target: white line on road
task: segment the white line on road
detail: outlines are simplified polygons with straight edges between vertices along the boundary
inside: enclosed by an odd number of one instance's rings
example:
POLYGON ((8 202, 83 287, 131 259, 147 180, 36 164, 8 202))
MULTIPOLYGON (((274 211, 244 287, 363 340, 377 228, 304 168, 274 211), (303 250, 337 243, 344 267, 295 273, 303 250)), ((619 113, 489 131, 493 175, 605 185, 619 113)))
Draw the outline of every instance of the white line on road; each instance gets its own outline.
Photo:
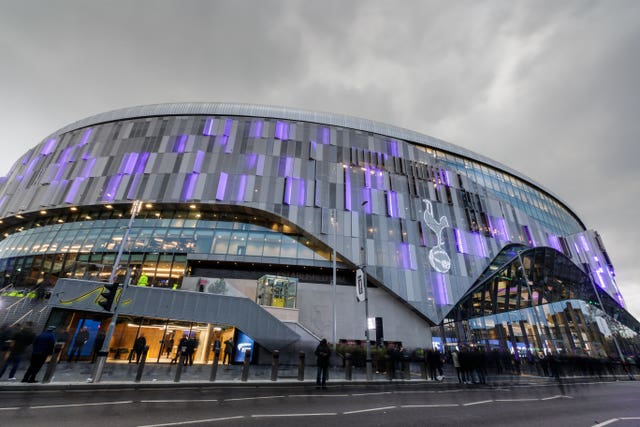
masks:
POLYGON ((251 415, 252 418, 256 418, 287 417, 297 417, 320 416, 332 416, 339 415, 336 413, 294 413, 292 414, 257 414, 251 415))
POLYGON ((396 408, 396 406, 388 406, 386 407, 381 407, 365 409, 361 410, 349 411, 343 412, 344 415, 369 412, 382 411, 396 408))
POLYGON ((3 407, 5 408, 0 408, 0 411, 17 410, 21 408, 19 407, 3 407))
POLYGON ((613 423, 619 421, 619 419, 617 418, 613 418, 598 424, 596 424, 592 427, 602 427, 613 423))
POLYGON ((100 402, 87 403, 71 404, 47 405, 33 406, 27 407, 30 409, 44 409, 59 408, 74 407, 95 406, 114 405, 125 404, 129 404, 133 403, 132 399, 127 401, 100 402))
POLYGON ((373 392, 369 393, 354 393, 350 395, 352 396, 366 396, 381 395, 392 394, 392 392, 373 392))
POLYGON ((494 401, 492 400, 485 400, 483 401, 478 401, 474 402, 464 403, 463 406, 469 406, 483 404, 487 403, 491 403, 494 401))
POLYGON ((289 395, 288 397, 292 398, 303 397, 307 398, 308 397, 348 397, 351 395, 347 394, 297 394, 293 395, 289 395))
POLYGON ((193 403, 202 402, 216 402, 219 400, 217 399, 167 399, 165 400, 141 400, 138 402, 143 403, 188 403, 195 402, 193 403))
POLYGON ((513 399, 496 399, 495 402, 517 402, 536 401, 540 399, 536 398, 515 398, 513 399))
POLYGON ((539 399, 543 401, 549 400, 561 398, 565 398, 572 399, 573 397, 565 395, 555 395, 553 396, 539 399))
POLYGON ((402 408, 428 408, 449 407, 456 407, 460 405, 456 403, 451 403, 453 404, 421 404, 407 405, 403 405, 399 406, 402 408))
POLYGON ((267 399, 284 398, 288 396, 281 395, 277 395, 275 396, 262 396, 256 397, 242 398, 224 399, 225 402, 236 401, 256 400, 263 399, 267 399))
POLYGON ((183 421, 168 423, 157 424, 145 425, 141 425, 137 427, 163 427, 185 425, 193 424, 206 423, 220 421, 224 421, 244 418, 244 416, 233 416, 231 417, 226 417, 206 419, 197 420, 183 421))

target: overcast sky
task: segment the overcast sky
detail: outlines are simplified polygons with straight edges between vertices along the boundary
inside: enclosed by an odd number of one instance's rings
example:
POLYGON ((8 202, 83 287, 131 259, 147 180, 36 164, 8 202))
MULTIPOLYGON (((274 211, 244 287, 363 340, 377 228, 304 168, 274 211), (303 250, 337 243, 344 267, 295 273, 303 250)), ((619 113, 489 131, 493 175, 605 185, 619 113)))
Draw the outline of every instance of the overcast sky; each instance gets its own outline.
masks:
POLYGON ((266 104, 341 113, 388 123, 437 137, 487 156, 508 165, 544 185, 569 204, 587 226, 600 232, 616 269, 617 279, 631 313, 640 317, 639 209, 640 101, 640 0, 520 1, 370 1, 341 0, 303 1, 63 1, 0 0, 0 175, 5 175, 18 157, 55 130, 84 117, 122 107, 167 102, 232 102, 266 104))

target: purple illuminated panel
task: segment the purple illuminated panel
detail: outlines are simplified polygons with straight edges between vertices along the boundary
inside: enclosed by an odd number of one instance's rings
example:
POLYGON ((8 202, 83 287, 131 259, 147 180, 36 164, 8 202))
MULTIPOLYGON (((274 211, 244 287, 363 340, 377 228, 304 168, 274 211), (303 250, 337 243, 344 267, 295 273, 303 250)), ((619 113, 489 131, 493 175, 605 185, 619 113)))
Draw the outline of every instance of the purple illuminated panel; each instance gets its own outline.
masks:
POLYGON ((398 200, 398 196, 396 192, 389 190, 387 193, 387 212, 388 216, 393 217, 395 217, 394 218, 399 216, 398 200))
POLYGON ((22 176, 22 177, 27 178, 30 176, 36 164, 40 159, 40 156, 36 156, 31 160, 27 166, 23 175, 22 176))
POLYGON ((195 157, 193 169, 193 172, 198 172, 198 174, 201 170, 205 154, 202 150, 198 150, 195 157))
POLYGON ((124 156, 120 166, 119 173, 120 174, 128 175, 133 173, 136 164, 138 159, 138 153, 126 153, 124 156))
POLYGON ((474 254, 481 257, 486 258, 488 257, 487 250, 484 239, 482 235, 478 233, 471 233, 472 238, 474 239, 475 247, 475 252, 474 254))
POLYGON ((277 139, 284 140, 288 140, 289 138, 289 125, 286 123, 279 121, 276 122, 275 131, 275 138, 277 139))
POLYGON ((203 135, 208 136, 215 136, 213 131, 215 122, 215 118, 206 118, 203 130, 203 135))
POLYGON ((232 128, 233 122, 234 121, 230 119, 226 119, 225 122, 225 124, 223 132, 223 136, 229 137, 232 128))
POLYGON ((448 187, 450 186, 450 181, 449 174, 447 170, 442 169, 440 172, 441 178, 443 183, 448 187))
POLYGON ((0 200, 0 206, 2 206, 6 200, 7 198, 7 196, 5 195, 1 197, 0 200))
POLYGON ((193 195, 198 180, 199 174, 195 172, 186 175, 182 193, 182 201, 185 201, 193 199, 193 195))
POLYGON ((494 217, 494 224, 496 227, 495 231, 496 237, 497 237, 501 240, 505 241, 509 241, 510 239, 506 221, 504 218, 498 217, 494 217))
POLYGON ((67 165, 67 161, 71 148, 72 147, 67 147, 63 152, 60 157, 60 159, 58 163, 58 170, 54 178, 53 177, 53 182, 58 182, 61 178, 63 175, 67 165))
POLYGON ((582 247, 585 252, 589 252, 590 250, 588 243, 584 235, 580 235, 579 238, 580 242, 582 247))
POLYGON ((531 232, 528 226, 524 225, 523 228, 523 230, 527 239, 527 240, 532 247, 533 247, 537 246, 535 240, 534 240, 531 232))
POLYGON ((367 166, 365 166, 364 169, 364 184, 366 188, 371 188, 371 177, 370 168, 367 166))
POLYGON ((459 229, 455 228, 453 228, 454 233, 454 237, 456 244, 456 248, 458 253, 469 254, 466 243, 464 236, 465 237, 459 229))
POLYGON ((244 201, 244 196, 246 188, 246 184, 247 176, 243 174, 244 175, 240 175, 236 197, 236 201, 240 202, 244 201))
POLYGON ((365 213, 370 214, 372 213, 372 208, 373 210, 372 204, 371 189, 365 188, 363 188, 362 196, 363 196, 362 200, 367 202, 364 207, 365 213))
POLYGON ((399 253, 400 259, 398 265, 400 265, 403 269, 417 270, 417 266, 414 258, 411 253, 410 246, 404 242, 399 245, 399 253))
POLYGON ((89 139, 91 135, 93 130, 92 128, 89 128, 85 130, 85 131, 78 146, 81 147, 87 144, 89 139))
POLYGON ((398 141, 394 140, 390 140, 388 144, 388 151, 390 155, 394 157, 399 157, 398 141))
POLYGON ((55 145, 57 141, 55 138, 52 138, 47 141, 43 147, 41 153, 41 155, 45 156, 51 154, 51 153, 54 149, 55 145))
POLYGON ((116 195, 119 186, 122 179, 122 175, 115 175, 110 177, 109 181, 103 194, 102 201, 113 201, 116 195))
POLYGON ((431 277, 432 289, 436 305, 440 305, 441 306, 450 304, 449 300, 445 275, 441 273, 435 273, 435 272, 430 275, 431 277))
POLYGON ((321 131, 321 140, 322 144, 327 145, 331 143, 331 134, 329 128, 322 128, 321 131))
POLYGON ((562 247, 562 246, 558 237, 558 236, 552 234, 548 234, 548 238, 549 246, 560 252, 563 252, 562 247))
POLYGON ((183 153, 185 150, 188 137, 187 135, 179 135, 174 142, 173 149, 172 147, 172 152, 177 153, 183 153))
POLYGON ((284 204, 290 205, 291 204, 292 192, 293 180, 290 176, 285 178, 285 182, 284 201, 283 199, 284 204))
POLYGON ((250 153, 245 156, 245 168, 251 170, 255 168, 257 164, 257 160, 258 158, 257 154, 253 153, 250 153))
POLYGON ((79 188, 84 180, 84 178, 78 177, 72 181, 71 185, 64 199, 65 203, 73 204, 79 188))
POLYGON ((251 124, 250 133, 250 137, 257 138, 262 138, 263 122, 262 120, 254 120, 251 124))
POLYGON ((149 159, 150 153, 148 152, 143 152, 138 156, 138 160, 134 170, 135 175, 136 174, 140 174, 144 173, 148 159, 149 159))
POLYGON ((220 173, 220 178, 216 194, 216 200, 220 200, 220 201, 224 200, 224 198, 226 191, 228 179, 228 174, 223 172, 220 173))

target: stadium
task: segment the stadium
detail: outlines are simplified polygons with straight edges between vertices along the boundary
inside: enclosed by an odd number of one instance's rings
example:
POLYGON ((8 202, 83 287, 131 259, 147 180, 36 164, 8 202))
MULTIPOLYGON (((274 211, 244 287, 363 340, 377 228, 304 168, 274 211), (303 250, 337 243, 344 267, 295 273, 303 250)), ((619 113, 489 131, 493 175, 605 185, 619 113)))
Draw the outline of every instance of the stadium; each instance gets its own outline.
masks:
POLYGON ((181 336, 196 340, 195 364, 211 361, 214 342, 234 339, 234 361, 241 361, 245 350, 251 349, 256 364, 278 349, 284 358, 315 345, 322 337, 345 346, 361 346, 367 340, 376 347, 437 348, 465 345, 512 352, 601 357, 634 353, 639 322, 628 313, 616 283, 614 268, 599 234, 587 225, 553 192, 507 166, 447 142, 398 127, 350 116, 268 106, 222 103, 176 103, 125 108, 82 119, 51 134, 20 157, 0 183, 0 323, 33 322, 40 329, 52 323, 75 334, 86 326, 91 340, 79 351, 88 359, 99 331, 106 329, 112 314, 100 305, 105 283, 122 283, 115 300, 119 319, 109 343, 109 361, 125 360, 138 336, 145 335, 151 358, 171 362, 181 336))

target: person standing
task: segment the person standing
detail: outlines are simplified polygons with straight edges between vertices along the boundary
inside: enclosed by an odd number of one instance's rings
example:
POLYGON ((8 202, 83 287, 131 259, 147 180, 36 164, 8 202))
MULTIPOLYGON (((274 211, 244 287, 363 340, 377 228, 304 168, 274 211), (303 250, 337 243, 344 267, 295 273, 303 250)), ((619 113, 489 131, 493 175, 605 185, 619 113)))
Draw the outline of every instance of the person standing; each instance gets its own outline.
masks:
POLYGON ((326 339, 323 338, 320 342, 316 348, 314 353, 316 356, 317 368, 317 372, 316 383, 317 387, 321 386, 323 390, 326 389, 326 384, 328 377, 328 371, 330 360, 331 350, 328 344, 326 339))
POLYGON ((234 342, 232 338, 228 338, 230 339, 225 340, 224 344, 225 344, 223 360, 223 364, 229 365, 231 362, 233 349, 234 347, 234 342))
POLYGON ((164 352, 165 351, 167 359, 168 358, 169 358, 171 353, 173 349, 174 343, 174 339, 175 338, 171 337, 165 342, 164 352))
POLYGON ((11 370, 9 374, 9 380, 16 380, 15 375, 19 367, 19 365, 26 350, 33 342, 35 335, 31 328, 31 322, 29 322, 22 328, 18 323, 15 327, 15 329, 11 336, 11 340, 9 355, 0 371, 0 377, 2 377, 8 366, 11 365, 11 370))
POLYGON ((134 344, 133 350, 134 350, 136 357, 136 364, 139 364, 143 353, 146 346, 146 339, 144 335, 140 335, 136 340, 134 344))
POLYGON ((198 341, 195 335, 194 335, 190 337, 189 338, 187 342, 187 362, 189 366, 193 365, 195 352, 198 345, 198 341))
POLYGON ((83 326, 76 335, 72 349, 72 351, 68 360, 70 363, 75 356, 75 362, 77 362, 82 352, 83 347, 89 340, 90 336, 88 328, 83 326))
POLYGON ((55 326, 49 326, 47 330, 38 335, 34 340, 30 364, 21 382, 32 383, 37 382, 36 377, 42 366, 45 362, 48 356, 52 355, 53 353, 56 341, 56 337, 54 333, 55 329, 55 326))

